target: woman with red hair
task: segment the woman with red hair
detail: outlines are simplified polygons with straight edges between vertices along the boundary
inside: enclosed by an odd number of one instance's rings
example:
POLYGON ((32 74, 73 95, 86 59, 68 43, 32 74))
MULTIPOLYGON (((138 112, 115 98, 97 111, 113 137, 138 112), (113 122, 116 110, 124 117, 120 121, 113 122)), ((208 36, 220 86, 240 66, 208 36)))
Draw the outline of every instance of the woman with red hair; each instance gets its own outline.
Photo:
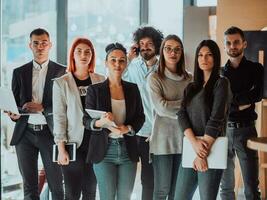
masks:
POLYGON ((69 55, 69 61, 66 74, 54 81, 53 90, 53 97, 54 133, 55 142, 58 144, 58 164, 62 165, 62 169, 64 178, 65 196, 66 200, 79 200, 82 192, 82 199, 90 200, 95 199, 96 189, 96 179, 91 164, 86 163, 86 158, 90 136, 89 131, 84 128, 82 119, 84 111, 86 94, 88 86, 102 81, 106 78, 104 76, 94 73, 95 63, 95 51, 93 45, 89 39, 85 38, 77 38, 72 44, 69 55), (76 143, 77 147, 76 154, 76 160, 70 163, 70 156, 66 150, 65 143, 76 143))

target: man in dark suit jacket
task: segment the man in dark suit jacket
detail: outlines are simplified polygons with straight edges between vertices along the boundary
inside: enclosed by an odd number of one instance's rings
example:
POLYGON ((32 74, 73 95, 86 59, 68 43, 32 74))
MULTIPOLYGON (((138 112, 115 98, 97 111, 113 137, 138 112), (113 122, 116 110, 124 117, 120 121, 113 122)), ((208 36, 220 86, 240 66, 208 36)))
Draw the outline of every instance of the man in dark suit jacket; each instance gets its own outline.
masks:
POLYGON ((32 31, 30 35, 30 41, 29 46, 33 53, 34 60, 14 70, 12 81, 12 88, 17 105, 22 112, 39 113, 31 115, 16 115, 10 112, 9 115, 16 123, 14 131, 11 141, 11 145, 15 145, 18 161, 20 171, 23 178, 24 192, 24 200, 39 200, 38 187, 38 155, 40 151, 42 161, 44 166, 49 187, 51 191, 53 200, 63 200, 63 196, 62 175, 60 167, 55 163, 52 162, 52 149, 54 142, 52 132, 53 128, 52 111, 52 89, 53 79, 62 75, 65 73, 65 67, 49 60, 49 51, 52 45, 50 41, 49 34, 46 30, 38 28, 32 31))

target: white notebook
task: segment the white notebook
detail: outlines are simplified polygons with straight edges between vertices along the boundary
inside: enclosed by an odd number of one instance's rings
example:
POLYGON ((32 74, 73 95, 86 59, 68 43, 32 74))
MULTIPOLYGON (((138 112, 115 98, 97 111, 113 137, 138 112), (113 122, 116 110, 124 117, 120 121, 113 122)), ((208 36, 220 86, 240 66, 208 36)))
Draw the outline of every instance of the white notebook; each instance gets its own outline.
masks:
MULTIPOLYGON (((228 138, 226 137, 218 137, 215 141, 211 148, 210 153, 207 159, 208 163, 208 168, 211 169, 226 169, 227 167, 227 154, 228 142, 228 138)), ((193 168, 193 163, 195 159, 197 156, 190 142, 187 137, 183 137, 183 143, 182 162, 182 167, 187 168, 193 168)))
MULTIPOLYGON (((100 117, 106 113, 106 111, 103 111, 91 109, 85 109, 86 111, 90 116, 90 117, 95 119, 102 118, 100 117)), ((106 128, 110 126, 117 128, 115 127, 117 127, 116 123, 112 121, 110 124, 108 124, 106 128)))
POLYGON ((100 117, 106 113, 106 111, 103 111, 91 109, 85 109, 88 114, 89 114, 91 118, 102 118, 100 117))

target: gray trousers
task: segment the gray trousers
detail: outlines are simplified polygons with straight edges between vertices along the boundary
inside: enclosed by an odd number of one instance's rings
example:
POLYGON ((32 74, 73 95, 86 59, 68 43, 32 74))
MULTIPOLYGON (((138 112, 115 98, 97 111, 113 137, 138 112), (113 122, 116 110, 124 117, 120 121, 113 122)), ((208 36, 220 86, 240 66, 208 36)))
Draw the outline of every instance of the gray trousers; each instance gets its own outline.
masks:
POLYGON ((226 131, 226 135, 228 136, 229 141, 228 148, 228 152, 227 169, 223 173, 221 181, 221 188, 220 195, 222 200, 235 200, 235 195, 234 191, 235 183, 234 173, 235 163, 235 156, 237 155, 240 164, 244 185, 244 191, 246 200, 260 200, 260 194, 258 186, 259 185, 258 174, 259 170, 258 161, 258 152, 247 148, 247 140, 253 137, 257 137, 257 132, 254 125, 248 127, 236 128, 232 128, 228 127, 226 131))

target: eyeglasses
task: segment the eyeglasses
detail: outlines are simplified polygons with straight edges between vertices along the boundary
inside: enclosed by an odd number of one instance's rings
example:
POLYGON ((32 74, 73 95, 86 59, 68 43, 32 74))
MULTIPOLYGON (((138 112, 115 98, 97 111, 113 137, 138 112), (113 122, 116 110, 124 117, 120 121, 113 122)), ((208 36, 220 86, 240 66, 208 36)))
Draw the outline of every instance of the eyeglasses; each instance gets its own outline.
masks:
POLYGON ((33 41, 32 43, 34 47, 38 47, 40 45, 43 47, 45 47, 49 45, 49 41, 33 41))
POLYGON ((172 48, 168 46, 167 46, 165 47, 164 48, 165 52, 169 54, 171 54, 173 52, 176 54, 178 54, 182 52, 182 48, 180 47, 172 48))

